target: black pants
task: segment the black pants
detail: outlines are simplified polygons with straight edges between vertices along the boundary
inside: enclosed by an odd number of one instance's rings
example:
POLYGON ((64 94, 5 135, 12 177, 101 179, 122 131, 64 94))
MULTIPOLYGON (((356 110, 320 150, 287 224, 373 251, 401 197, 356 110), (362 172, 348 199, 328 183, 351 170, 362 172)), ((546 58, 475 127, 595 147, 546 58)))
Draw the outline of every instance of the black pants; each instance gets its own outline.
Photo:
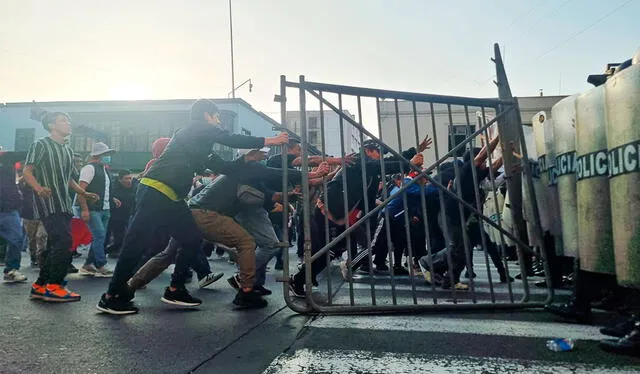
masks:
MULTIPOLYGON (((504 264, 502 261, 499 247, 493 242, 489 240, 488 235, 485 230, 485 239, 487 246, 486 250, 493 264, 501 278, 506 278, 506 272, 504 264)), ((482 238, 482 231, 480 231, 484 229, 479 222, 475 221, 470 223, 467 227, 470 244, 471 247, 478 245, 483 247, 482 238)))
POLYGON ((110 283, 108 293, 112 295, 118 295, 126 300, 134 297, 129 292, 126 282, 130 279, 155 233, 160 230, 173 237, 182 248, 177 257, 175 269, 172 276, 171 285, 175 287, 183 286, 185 282, 185 276, 202 242, 202 236, 198 227, 195 222, 191 213, 184 201, 175 202, 153 188, 143 185, 139 185, 136 192, 136 211, 125 236, 120 256, 110 283))
MULTIPOLYGON (((393 250, 393 266, 401 266, 402 257, 407 245, 406 234, 404 226, 404 217, 400 217, 396 219, 390 219, 389 225, 390 237, 393 250)), ((378 235, 374 235, 375 239, 375 243, 373 244, 374 264, 379 265, 385 265, 387 256, 389 252, 385 219, 384 215, 378 219, 378 224, 375 231, 378 235)), ((411 233, 413 236, 413 231, 411 233)))
POLYGON ((50 215, 41 219, 47 233, 48 237, 47 245, 42 254, 42 264, 36 284, 40 285, 53 284, 60 284, 64 279, 72 260, 72 256, 70 250, 72 245, 71 222, 72 214, 56 214, 50 215))
MULTIPOLYGON (((315 254, 327 244, 326 238, 325 217, 319 208, 315 208, 310 219, 311 253, 315 254)), ((327 267, 327 261, 325 256, 322 256, 311 264, 312 279, 316 279, 317 275, 327 267)), ((329 220, 329 239, 331 240, 340 234, 345 231, 345 226, 335 224, 329 220)), ((341 240, 329 256, 334 259, 339 254, 341 255, 343 250, 346 246, 346 240, 341 240)), ((306 265, 303 265, 300 271, 293 276, 296 283, 305 283, 306 265)), ((304 238, 301 242, 304 243, 304 238)))
POLYGON ((129 218, 130 217, 120 217, 112 215, 108 225, 107 232, 106 236, 107 240, 113 235, 113 242, 105 248, 105 253, 119 253, 123 242, 129 218))

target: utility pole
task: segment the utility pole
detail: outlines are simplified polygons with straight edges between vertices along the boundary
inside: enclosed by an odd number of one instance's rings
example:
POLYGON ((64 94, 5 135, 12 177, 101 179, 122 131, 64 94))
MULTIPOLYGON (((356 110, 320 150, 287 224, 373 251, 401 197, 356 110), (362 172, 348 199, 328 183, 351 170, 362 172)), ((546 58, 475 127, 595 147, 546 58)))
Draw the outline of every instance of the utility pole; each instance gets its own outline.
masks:
POLYGON ((230 33, 230 43, 231 65, 231 74, 232 86, 231 84, 232 90, 232 98, 235 98, 235 82, 234 59, 234 54, 233 37, 232 14, 232 7, 231 0, 229 0, 229 11, 230 33))

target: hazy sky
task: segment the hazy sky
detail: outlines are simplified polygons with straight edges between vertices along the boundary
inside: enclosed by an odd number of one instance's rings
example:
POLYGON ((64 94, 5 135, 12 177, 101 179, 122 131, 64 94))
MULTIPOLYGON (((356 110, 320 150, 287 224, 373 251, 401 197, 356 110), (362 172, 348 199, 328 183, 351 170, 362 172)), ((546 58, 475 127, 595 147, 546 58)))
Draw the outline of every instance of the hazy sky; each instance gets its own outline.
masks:
MULTIPOLYGON (((497 91, 492 82, 494 67, 490 60, 494 41, 505 47, 505 64, 514 95, 521 96, 537 95, 541 87, 547 95, 576 93, 587 88, 586 75, 601 72, 606 63, 629 59, 640 45, 640 0, 519 0, 454 1, 408 0, 233 0, 236 84, 252 77, 255 90, 240 89, 237 94, 257 108, 278 118, 279 105, 273 102, 273 94, 279 90, 279 75, 284 74, 293 80, 300 74, 314 81, 412 91, 471 96, 495 96, 497 91)), ((1 0, 0 5, 0 102, 28 101, 226 97, 231 88, 230 68, 228 0, 109 0, 1 0)))

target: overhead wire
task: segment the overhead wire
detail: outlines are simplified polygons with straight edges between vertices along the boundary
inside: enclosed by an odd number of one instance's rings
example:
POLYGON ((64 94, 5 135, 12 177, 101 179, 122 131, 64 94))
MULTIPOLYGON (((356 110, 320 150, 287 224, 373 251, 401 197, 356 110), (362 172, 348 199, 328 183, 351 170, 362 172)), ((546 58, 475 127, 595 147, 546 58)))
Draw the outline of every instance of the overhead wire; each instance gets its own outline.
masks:
POLYGON ((570 41, 576 38, 585 32, 589 30, 602 22, 623 8, 634 0, 627 0, 622 3, 598 19, 577 32, 573 34, 559 43, 550 48, 523 66, 528 66, 533 63, 544 57, 570 41))

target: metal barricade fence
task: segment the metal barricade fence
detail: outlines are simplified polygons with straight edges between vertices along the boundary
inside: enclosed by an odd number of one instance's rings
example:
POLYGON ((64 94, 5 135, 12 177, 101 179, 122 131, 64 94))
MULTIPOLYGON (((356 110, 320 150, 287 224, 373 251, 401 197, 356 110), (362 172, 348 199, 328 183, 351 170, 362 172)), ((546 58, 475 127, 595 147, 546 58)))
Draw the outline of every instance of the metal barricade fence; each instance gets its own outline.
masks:
MULTIPOLYGON (((544 264, 547 288, 531 290, 525 265, 532 251, 521 235, 521 202, 523 198, 532 201, 535 233, 541 240, 542 235, 524 135, 519 117, 517 102, 511 95, 499 52, 496 45, 496 65, 500 99, 485 99, 411 93, 308 82, 301 76, 299 82, 290 82, 282 75, 280 101, 283 124, 287 123, 287 89, 298 89, 302 146, 302 210, 304 245, 304 260, 297 278, 304 276, 306 298, 296 298, 289 290, 289 256, 285 253, 283 275, 285 299, 290 308, 299 313, 371 313, 414 312, 451 309, 500 309, 542 307, 554 298, 544 247, 538 252, 544 264), (310 186, 308 176, 310 169, 308 157, 307 99, 308 95, 319 108, 321 151, 326 156, 325 113, 333 113, 339 117, 340 147, 340 170, 330 183, 324 178, 321 185, 310 186), (474 142, 490 147, 489 128, 498 125, 504 158, 507 189, 513 203, 511 207, 514 229, 505 228, 499 204, 494 155, 490 148, 486 152, 488 189, 497 217, 495 222, 483 212, 483 200, 479 185, 479 168, 486 168, 474 161, 474 142), (368 139, 389 152, 394 160, 385 162, 383 154, 378 163, 368 158, 362 146, 353 159, 346 159, 351 150, 344 149, 347 126, 357 133, 360 145, 368 139), (409 144, 421 151, 421 127, 428 128, 433 137, 434 162, 424 168, 415 167, 401 152, 409 144), (382 183, 381 199, 371 207, 372 182, 383 181, 390 170, 404 175, 412 171, 417 176, 401 186, 391 195, 386 183, 382 183), (363 125, 363 100, 375 101, 378 138, 363 125), (381 108, 382 101, 393 104, 394 138, 385 140, 381 108), (374 272, 374 245, 386 247, 389 275, 374 272), (404 244, 409 277, 396 275, 397 264, 393 249, 399 242, 404 244), (453 108, 461 108, 457 112, 467 129, 473 129, 463 140, 455 138, 453 108), (407 115, 413 134, 409 140, 402 137, 400 106, 410 108, 407 115), (519 269, 511 269, 504 255, 510 241, 516 246, 519 269), (436 279, 435 261, 444 266, 450 290, 441 289, 436 279), (444 153, 438 141, 438 124, 447 126, 450 150, 444 153), (325 297, 312 292, 316 275, 312 265, 325 269, 321 289, 325 297), (443 165, 453 160, 453 188, 442 183, 443 165), (347 255, 339 270, 346 280, 336 284, 331 260, 343 257, 347 255), (504 269, 500 277, 507 282, 497 285, 489 263, 490 258, 504 269), (468 290, 456 289, 462 267, 466 267, 469 277, 468 290), (390 217, 388 206, 394 199, 401 199, 402 211, 395 217, 390 217), (480 230, 472 244, 466 225, 474 219, 480 230), (521 196, 520 172, 513 161, 520 162, 529 196, 521 196), (416 188, 420 196, 419 208, 409 202, 407 191, 416 188), (345 113, 343 102, 349 99, 357 108, 355 119, 345 113), (438 234, 438 226, 444 237, 444 247, 434 248, 431 234, 438 234), (474 268, 472 246, 482 246, 483 256, 474 268), (458 165, 460 150, 472 152, 467 166, 458 165), (463 195, 462 179, 473 182, 473 196, 463 195), (368 267, 368 274, 355 278, 355 266, 368 267), (437 190, 437 200, 433 200, 433 188, 427 201, 425 182, 437 190), (423 257, 420 277, 413 265, 418 256, 423 257), (491 242, 486 229, 497 233, 498 243, 491 242), (340 193, 329 194, 329 183, 339 186, 340 193), (518 270, 522 280, 512 282, 508 279, 518 270), (341 200, 342 209, 336 210, 332 199, 341 200), (434 277, 425 285, 425 269, 434 277), (474 108, 478 116, 472 122, 470 114, 474 108), (311 194, 312 189, 320 189, 319 198, 311 194), (495 113, 494 119, 487 121, 488 113, 495 113), (409 208, 417 212, 417 216, 409 216, 409 208), (329 101, 328 96, 336 97, 338 103, 329 101), (392 141, 397 141, 397 147, 389 146, 392 141), (356 206, 361 212, 354 218, 356 206), (382 235, 386 242, 378 243, 382 235), (436 115, 437 108, 445 111, 436 115), (437 170, 436 178, 430 175, 437 170)), ((283 227, 287 227, 288 194, 283 192, 283 227)), ((283 157, 283 186, 287 185, 287 159, 283 157)), ((283 242, 288 242, 288 233, 285 229, 283 242)))

